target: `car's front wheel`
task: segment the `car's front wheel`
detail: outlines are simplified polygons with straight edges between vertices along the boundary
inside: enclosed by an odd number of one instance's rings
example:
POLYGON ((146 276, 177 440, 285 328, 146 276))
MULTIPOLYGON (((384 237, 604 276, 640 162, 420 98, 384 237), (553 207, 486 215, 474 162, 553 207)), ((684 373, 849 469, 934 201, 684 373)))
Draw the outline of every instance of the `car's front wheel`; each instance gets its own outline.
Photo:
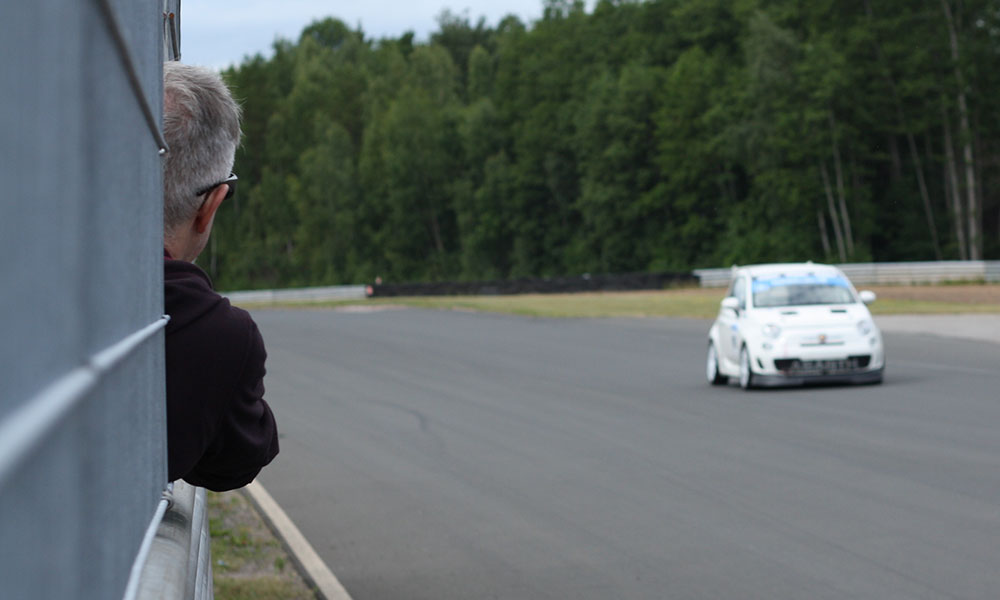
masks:
POLYGON ((748 390, 754 386, 754 374, 752 368, 750 356, 745 344, 741 349, 740 356, 739 383, 741 388, 748 390))
POLYGON ((719 370, 718 355, 713 343, 709 341, 706 363, 706 373, 708 382, 713 385, 722 385, 728 383, 728 377, 721 374, 719 370))

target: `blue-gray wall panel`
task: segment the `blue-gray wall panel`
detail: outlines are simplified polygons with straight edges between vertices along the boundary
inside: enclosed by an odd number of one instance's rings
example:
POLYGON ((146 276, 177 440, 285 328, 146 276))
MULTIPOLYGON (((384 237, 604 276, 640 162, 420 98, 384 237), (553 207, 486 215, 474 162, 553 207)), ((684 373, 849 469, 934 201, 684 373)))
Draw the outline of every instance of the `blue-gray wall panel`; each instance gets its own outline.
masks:
POLYGON ((79 100, 81 78, 79 69, 85 33, 78 25, 84 3, 51 0, 35 2, 0 2, 0 90, 0 282, 0 313, 3 317, 0 339, 0 369, 16 369, 17 377, 0 370, 0 419, 18 403, 48 384, 53 374, 65 372, 78 364, 83 356, 77 294, 82 273, 80 215, 84 209, 83 164, 76 141, 80 138, 84 120, 79 100))
POLYGON ((82 432, 76 422, 80 411, 75 411, 53 433, 51 439, 26 461, 0 489, 0 579, 3 583, 3 598, 96 598, 93 594, 83 593, 81 559, 89 554, 79 554, 89 538, 88 518, 80 498, 87 493, 89 486, 79 462, 84 441, 82 432))
MULTIPOLYGON (((89 363, 93 356, 156 321, 162 313, 162 166, 157 147, 97 0, 41 0, 34 2, 3 2, 0 10, 0 160, 0 420, 0 435, 18 410, 38 405, 44 389, 89 363)), ((90 371, 99 378, 17 463, 0 474, 0 598, 117 598, 123 593, 136 552, 166 481, 163 330, 133 349, 111 371, 90 371)), ((155 115, 161 114, 162 2, 111 1, 140 77, 143 96, 155 115)), ((12 448, 10 435, 0 439, 0 450, 12 448)))
MULTIPOLYGON (((165 480, 165 460, 157 460, 150 464, 150 456, 137 451, 146 441, 135 437, 140 432, 154 430, 164 426, 163 404, 151 401, 163 396, 156 393, 159 381, 151 377, 157 364, 162 364, 162 332, 129 357, 105 377, 82 408, 78 422, 87 450, 83 465, 88 493, 79 499, 88 522, 84 525, 88 531, 78 556, 86 557, 84 565, 77 565, 83 573, 84 589, 124 590, 132 561, 157 503, 165 480)), ((158 459, 166 455, 161 437, 161 445, 149 448, 158 459)))
POLYGON ((136 551, 158 501, 165 476, 165 446, 161 435, 136 440, 136 434, 164 427, 163 405, 154 399, 162 398, 162 379, 155 374, 163 359, 161 331, 109 373, 57 427, 50 437, 0 488, 0 583, 0 598, 100 598, 119 597, 124 589, 136 551), (157 457, 150 465, 149 456, 157 457))
MULTIPOLYGON (((92 198, 78 225, 83 228, 81 255, 102 257, 88 266, 86 279, 81 289, 81 302, 86 316, 84 337, 87 353, 95 352, 154 320, 162 313, 162 261, 152 264, 135 260, 162 252, 162 209, 147 200, 162 193, 162 168, 157 146, 147 125, 110 37, 106 35, 94 35, 89 44, 89 52, 100 60, 85 64, 82 97, 87 120, 79 142, 79 152, 84 161, 85 184, 88 196, 92 198)), ((130 44, 137 65, 145 76, 146 97, 157 115, 162 112, 162 88, 160 72, 160 17, 127 20, 128 12, 120 12, 118 16, 126 33, 138 29, 146 31, 149 43, 138 46, 130 44)), ((89 30, 104 33, 106 26, 99 12, 90 11, 83 25, 89 30)), ((119 7, 140 5, 118 2, 119 7)))

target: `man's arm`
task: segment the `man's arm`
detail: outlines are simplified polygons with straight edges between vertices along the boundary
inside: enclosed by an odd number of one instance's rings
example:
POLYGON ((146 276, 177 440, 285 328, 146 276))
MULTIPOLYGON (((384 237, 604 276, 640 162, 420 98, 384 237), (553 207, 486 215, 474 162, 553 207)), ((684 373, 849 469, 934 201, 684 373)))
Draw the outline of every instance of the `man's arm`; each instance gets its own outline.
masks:
POLYGON ((272 461, 279 451, 276 423, 272 411, 263 397, 266 352, 259 331, 254 323, 248 318, 250 325, 250 340, 246 358, 231 398, 219 416, 212 441, 202 457, 184 479, 191 484, 205 487, 214 491, 224 491, 239 488, 251 482, 263 467, 272 461))

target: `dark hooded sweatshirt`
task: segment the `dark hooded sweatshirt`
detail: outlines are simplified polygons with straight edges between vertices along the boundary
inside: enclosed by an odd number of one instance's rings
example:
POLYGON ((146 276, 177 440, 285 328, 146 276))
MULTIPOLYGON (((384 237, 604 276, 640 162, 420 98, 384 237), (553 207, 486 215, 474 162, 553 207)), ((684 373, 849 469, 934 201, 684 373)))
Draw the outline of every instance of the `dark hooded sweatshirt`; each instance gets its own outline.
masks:
POLYGON ((258 328, 247 312, 230 305, 229 301, 213 291, 207 274, 194 264, 166 258, 164 262, 165 284, 165 311, 171 317, 166 328, 166 363, 168 474, 171 481, 179 479, 217 491, 239 488, 249 483, 278 453, 277 430, 272 412, 263 398, 266 351, 258 328))

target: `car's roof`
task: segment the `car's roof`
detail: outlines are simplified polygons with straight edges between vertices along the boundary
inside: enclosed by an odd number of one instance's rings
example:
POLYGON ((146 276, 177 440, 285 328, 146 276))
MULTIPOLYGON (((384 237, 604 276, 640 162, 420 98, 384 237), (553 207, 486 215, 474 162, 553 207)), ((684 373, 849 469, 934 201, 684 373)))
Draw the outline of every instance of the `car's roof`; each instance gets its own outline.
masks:
POLYGON ((748 273, 752 278, 767 278, 785 276, 800 276, 810 274, 821 276, 833 276, 842 274, 837 268, 831 265, 807 262, 805 263, 778 263, 738 266, 734 267, 734 275, 738 272, 748 273))

